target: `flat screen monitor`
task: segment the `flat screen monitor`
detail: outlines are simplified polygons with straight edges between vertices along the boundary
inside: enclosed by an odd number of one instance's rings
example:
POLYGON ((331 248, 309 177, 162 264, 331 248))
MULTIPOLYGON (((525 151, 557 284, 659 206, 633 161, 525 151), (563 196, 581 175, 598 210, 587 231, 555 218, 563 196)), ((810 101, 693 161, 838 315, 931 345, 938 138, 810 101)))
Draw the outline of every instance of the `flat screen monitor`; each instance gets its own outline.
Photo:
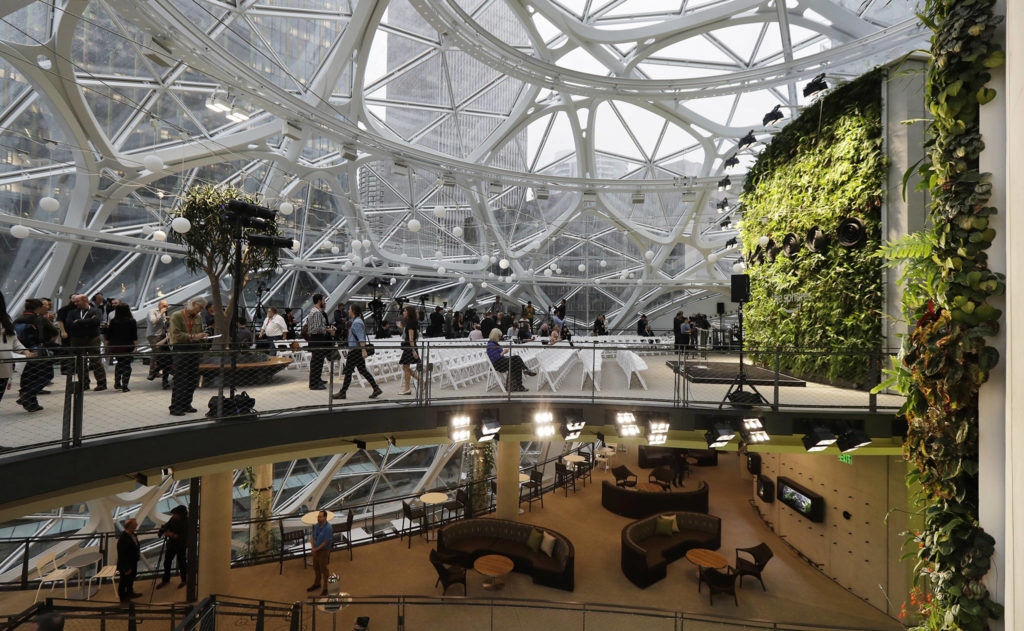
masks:
POLYGON ((755 476, 760 474, 762 461, 760 454, 756 453, 746 453, 746 466, 748 473, 755 476))
POLYGON ((757 475, 757 495, 762 502, 770 503, 774 502, 775 490, 775 485, 771 478, 764 475, 757 475))
POLYGON ((824 522, 824 498, 789 479, 781 476, 777 480, 777 498, 783 503, 813 522, 824 522))

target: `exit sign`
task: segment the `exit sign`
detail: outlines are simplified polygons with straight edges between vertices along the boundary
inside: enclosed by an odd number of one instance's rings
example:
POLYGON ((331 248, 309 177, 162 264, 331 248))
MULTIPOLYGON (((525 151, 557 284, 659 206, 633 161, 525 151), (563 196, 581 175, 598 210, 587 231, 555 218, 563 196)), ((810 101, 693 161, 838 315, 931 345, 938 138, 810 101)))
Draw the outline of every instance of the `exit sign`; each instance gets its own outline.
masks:
POLYGON ((841 462, 852 465, 852 454, 839 454, 837 459, 841 462))

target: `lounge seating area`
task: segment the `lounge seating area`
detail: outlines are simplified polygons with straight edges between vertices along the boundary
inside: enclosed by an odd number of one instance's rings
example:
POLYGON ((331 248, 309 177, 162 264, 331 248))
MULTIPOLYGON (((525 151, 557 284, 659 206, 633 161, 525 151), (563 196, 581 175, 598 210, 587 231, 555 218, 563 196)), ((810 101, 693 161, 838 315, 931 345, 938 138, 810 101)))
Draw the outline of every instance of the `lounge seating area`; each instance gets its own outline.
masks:
POLYGON ((692 488, 669 491, 652 491, 618 486, 606 480, 602 482, 602 492, 601 503, 604 508, 618 515, 636 519, 642 518, 656 513, 674 511, 683 511, 699 513, 707 513, 709 509, 709 488, 707 483, 702 481, 692 488))
POLYGON ((659 531, 658 522, 662 515, 653 515, 627 525, 621 532, 621 565, 623 573, 636 585, 643 588, 665 578, 667 565, 684 556, 687 551, 696 548, 716 550, 721 546, 721 520, 717 516, 691 512, 666 513, 675 520, 675 527, 667 534, 659 531))
POLYGON ((463 567, 472 567, 474 561, 481 556, 493 554, 506 556, 514 562, 514 571, 531 576, 534 583, 570 591, 574 590, 574 549, 570 540, 562 534, 548 529, 542 531, 554 539, 550 555, 540 549, 533 549, 529 544, 535 527, 530 524, 490 518, 475 518, 456 521, 440 528, 438 535, 437 552, 463 567))

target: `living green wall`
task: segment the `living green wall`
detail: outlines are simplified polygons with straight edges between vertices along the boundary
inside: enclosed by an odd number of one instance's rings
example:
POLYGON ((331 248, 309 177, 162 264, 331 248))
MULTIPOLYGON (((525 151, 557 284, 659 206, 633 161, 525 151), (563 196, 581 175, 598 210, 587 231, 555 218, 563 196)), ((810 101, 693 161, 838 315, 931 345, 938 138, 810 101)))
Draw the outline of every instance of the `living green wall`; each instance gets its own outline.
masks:
POLYGON ((882 306, 881 261, 876 255, 881 239, 881 207, 886 181, 886 165, 882 142, 881 99, 882 70, 876 70, 829 92, 774 136, 748 173, 741 199, 744 207, 740 233, 751 279, 751 298, 744 308, 746 341, 751 349, 807 349, 843 351, 856 354, 781 355, 780 368, 810 379, 870 388, 871 366, 865 354, 878 350, 882 342, 881 315, 882 306), (762 236, 770 236, 780 247, 786 234, 795 232, 802 245, 793 259, 780 252, 774 261, 749 262, 762 236), (837 244, 836 231, 842 219, 857 217, 864 223, 867 239, 862 247, 846 248, 837 244), (803 241, 808 230, 818 226, 829 238, 828 248, 822 253, 809 251, 803 241))

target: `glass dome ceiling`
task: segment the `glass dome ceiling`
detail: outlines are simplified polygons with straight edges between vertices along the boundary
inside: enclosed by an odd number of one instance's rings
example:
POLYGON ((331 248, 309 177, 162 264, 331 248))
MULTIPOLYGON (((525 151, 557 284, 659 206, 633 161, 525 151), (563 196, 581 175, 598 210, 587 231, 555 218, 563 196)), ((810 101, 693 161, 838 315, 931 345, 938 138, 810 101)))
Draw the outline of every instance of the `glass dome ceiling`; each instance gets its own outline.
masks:
POLYGON ((289 200, 296 211, 282 220, 287 234, 300 243, 269 281, 266 302, 300 306, 319 290, 336 300, 369 295, 371 281, 397 279, 388 292, 463 307, 501 295, 506 303, 532 300, 543 307, 564 297, 586 303, 586 319, 607 312, 611 326, 627 326, 637 312, 673 309, 721 293, 738 255, 736 198, 745 170, 773 130, 761 118, 777 104, 787 120, 816 97, 802 95, 805 83, 821 72, 830 86, 914 49, 925 39, 913 16, 914 3, 885 0, 534 0, 250 1, 180 0, 93 0, 69 3, 10 1, 0 11, 0 237, 7 259, 0 267, 0 286, 10 302, 30 296, 102 291, 143 309, 163 296, 175 302, 206 292, 205 279, 190 276, 179 263, 177 245, 152 239, 183 189, 199 183, 229 184, 260 195, 271 208, 289 200), (28 239, 14 239, 8 229, 20 223, 32 230, 28 239), (39 208, 44 195, 59 200, 55 213, 39 208), (752 130, 758 142, 739 150, 738 140, 752 130), (727 174, 732 190, 717 190, 727 174), (370 243, 354 252, 353 240, 370 243))

